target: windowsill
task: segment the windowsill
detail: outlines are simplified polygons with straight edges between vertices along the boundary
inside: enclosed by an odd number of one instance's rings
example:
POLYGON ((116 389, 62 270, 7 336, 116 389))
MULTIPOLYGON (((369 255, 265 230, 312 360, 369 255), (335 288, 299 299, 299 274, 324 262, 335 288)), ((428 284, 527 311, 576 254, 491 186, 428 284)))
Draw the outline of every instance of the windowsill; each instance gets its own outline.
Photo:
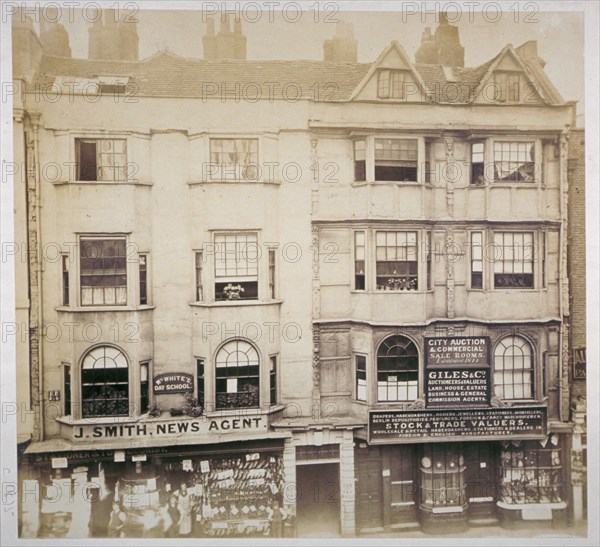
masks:
POLYGON ((190 302, 189 305, 193 307, 209 308, 226 307, 260 306, 279 305, 283 303, 283 300, 271 300, 267 301, 263 300, 233 300, 229 301, 216 301, 208 303, 202 302, 190 302))
POLYGON ((540 292, 541 289, 538 289, 526 287, 505 287, 507 288, 502 287, 498 288, 494 287, 494 288, 490 289, 495 292, 519 291, 520 292, 540 292))
POLYGON ((77 180, 73 181, 60 181, 52 182, 55 186, 72 185, 74 184, 79 185, 115 185, 138 186, 153 186, 153 183, 136 180, 128 181, 82 181, 77 180))
POLYGON ((567 507, 567 503, 563 501, 559 502, 552 502, 530 503, 513 503, 498 501, 497 506, 504 509, 513 510, 518 510, 527 509, 533 506, 546 508, 551 509, 563 509, 567 507))
POLYGON ((432 289, 427 289, 425 290, 386 290, 351 290, 350 293, 359 295, 362 294, 366 295, 393 294, 428 294, 436 292, 432 289))
POLYGON ((420 186, 428 188, 433 188, 435 185, 429 182, 407 181, 355 181, 351 183, 351 187, 362 187, 372 185, 377 185, 381 186, 388 185, 395 186, 393 185, 404 186, 420 186))
POLYGON ((144 311, 156 309, 154 305, 125 306, 118 306, 110 305, 108 306, 90 306, 74 307, 64 306, 56 307, 55 310, 59 312, 79 313, 94 312, 121 312, 144 311))
POLYGON ((219 179, 217 180, 203 180, 197 181, 195 180, 186 182, 188 186, 193 186, 213 184, 219 184, 242 185, 266 185, 281 186, 281 180, 258 180, 254 181, 250 180, 229 180, 219 179))

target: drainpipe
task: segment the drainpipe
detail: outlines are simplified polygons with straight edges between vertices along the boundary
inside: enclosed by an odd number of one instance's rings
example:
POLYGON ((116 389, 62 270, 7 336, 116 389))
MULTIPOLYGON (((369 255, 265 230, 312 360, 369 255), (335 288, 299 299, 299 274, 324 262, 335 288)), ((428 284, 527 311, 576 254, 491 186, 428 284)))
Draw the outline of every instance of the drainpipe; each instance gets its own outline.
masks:
POLYGON ((43 440, 44 436, 44 419, 43 376, 43 292, 42 274, 43 270, 42 264, 41 211, 41 185, 39 161, 39 123, 41 112, 28 112, 29 118, 31 123, 33 136, 33 154, 34 166, 33 171, 35 190, 34 211, 36 222, 36 230, 35 269, 38 286, 37 320, 38 358, 38 389, 36 394, 40 411, 39 422, 39 440, 43 440))

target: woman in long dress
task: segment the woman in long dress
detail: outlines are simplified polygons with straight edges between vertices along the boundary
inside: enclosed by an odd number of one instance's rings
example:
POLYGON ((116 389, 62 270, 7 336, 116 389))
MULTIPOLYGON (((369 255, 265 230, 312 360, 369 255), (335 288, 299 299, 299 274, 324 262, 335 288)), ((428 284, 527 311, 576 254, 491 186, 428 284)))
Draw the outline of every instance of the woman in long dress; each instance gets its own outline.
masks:
POLYGON ((179 536, 188 536, 192 530, 192 503, 191 496, 188 491, 186 483, 181 483, 180 488, 177 507, 180 512, 179 529, 179 536))

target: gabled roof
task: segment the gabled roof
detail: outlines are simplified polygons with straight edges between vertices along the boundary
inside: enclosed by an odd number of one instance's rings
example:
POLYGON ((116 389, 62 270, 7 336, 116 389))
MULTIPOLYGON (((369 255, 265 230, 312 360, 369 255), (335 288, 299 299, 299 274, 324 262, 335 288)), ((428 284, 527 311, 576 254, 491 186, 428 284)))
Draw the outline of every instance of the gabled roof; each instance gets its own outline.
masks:
POLYGON ((429 99, 432 99, 420 73, 415 68, 415 67, 402 47, 397 41, 393 41, 390 45, 386 47, 371 66, 367 73, 353 92, 350 99, 355 99, 364 88, 389 54, 394 51, 398 54, 403 62, 412 73, 416 81, 419 85, 424 95, 429 99))
POLYGON ((128 89, 136 96, 195 98, 220 97, 222 92, 228 92, 231 97, 241 93, 241 98, 256 99, 258 95, 270 100, 286 99, 292 102, 299 99, 305 99, 323 102, 345 102, 355 99, 389 53, 395 51, 410 70, 430 102, 441 104, 472 104, 504 55, 511 55, 531 80, 536 83, 544 100, 551 104, 564 104, 563 99, 535 60, 521 59, 511 46, 507 46, 491 60, 477 67, 452 67, 450 72, 439 65, 413 64, 398 42, 392 42, 373 63, 353 63, 306 60, 262 61, 234 60, 205 60, 185 58, 164 50, 142 61, 93 60, 62 57, 44 56, 32 85, 48 89, 58 77, 68 76, 85 80, 102 77, 128 77, 128 89), (447 80, 449 72, 453 78, 447 80))
POLYGON ((564 101, 556 89, 551 83, 543 71, 542 67, 534 60, 526 62, 519 56, 510 43, 503 48, 501 52, 488 63, 487 70, 481 79, 477 88, 472 98, 474 100, 489 81, 500 63, 506 56, 510 56, 521 68, 523 72, 528 78, 531 84, 540 95, 543 100, 550 104, 563 104, 564 101))

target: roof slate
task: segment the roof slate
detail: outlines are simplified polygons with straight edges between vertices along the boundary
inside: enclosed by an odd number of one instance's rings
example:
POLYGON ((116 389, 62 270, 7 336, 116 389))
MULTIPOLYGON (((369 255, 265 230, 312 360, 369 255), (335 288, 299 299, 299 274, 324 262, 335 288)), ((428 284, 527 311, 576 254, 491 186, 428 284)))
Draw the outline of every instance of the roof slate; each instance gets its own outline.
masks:
MULTIPOLYGON (((300 99, 310 99, 323 102, 348 101, 356 88, 373 65, 368 63, 346 63, 304 60, 267 60, 259 61, 237 60, 204 60, 185 58, 169 52, 160 52, 144 60, 135 62, 126 61, 94 60, 60 57, 44 56, 38 73, 32 85, 51 86, 57 76, 68 76, 93 79, 99 76, 129 76, 128 91, 138 96, 197 98, 236 96, 251 100, 264 99, 274 100, 283 99, 293 102, 300 99)), ((457 82, 447 82, 442 65, 413 65, 423 79, 435 103, 469 104, 473 99, 475 92, 495 58, 475 68, 455 67, 452 70, 457 82)), ((563 102, 557 92, 550 98, 556 103, 563 102)))

